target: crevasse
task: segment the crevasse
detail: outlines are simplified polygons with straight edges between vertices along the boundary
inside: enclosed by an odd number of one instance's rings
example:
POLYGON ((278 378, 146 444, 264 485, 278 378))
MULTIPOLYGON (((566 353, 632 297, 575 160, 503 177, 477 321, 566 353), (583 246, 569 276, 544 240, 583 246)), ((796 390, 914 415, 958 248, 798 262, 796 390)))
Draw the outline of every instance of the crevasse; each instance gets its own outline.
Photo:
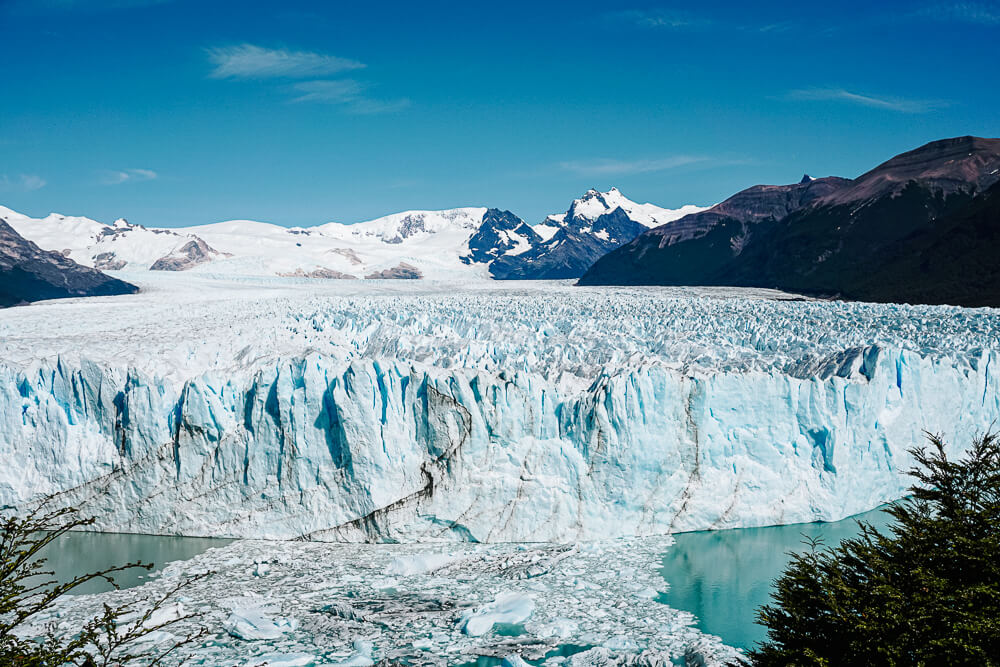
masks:
POLYGON ((26 366, 0 364, 0 504, 19 506, 51 493, 97 517, 95 529, 143 533, 359 541, 561 541, 839 519, 905 495, 912 460, 906 449, 923 442, 923 430, 941 433, 959 449, 1000 417, 1000 382, 993 368, 997 351, 982 351, 959 360, 877 345, 838 352, 808 378, 773 370, 718 371, 674 369, 657 364, 599 368, 587 389, 572 389, 542 374, 440 367, 412 361, 344 360, 317 353, 268 361, 250 372, 231 375, 214 369, 181 382, 83 359, 43 361, 26 366))

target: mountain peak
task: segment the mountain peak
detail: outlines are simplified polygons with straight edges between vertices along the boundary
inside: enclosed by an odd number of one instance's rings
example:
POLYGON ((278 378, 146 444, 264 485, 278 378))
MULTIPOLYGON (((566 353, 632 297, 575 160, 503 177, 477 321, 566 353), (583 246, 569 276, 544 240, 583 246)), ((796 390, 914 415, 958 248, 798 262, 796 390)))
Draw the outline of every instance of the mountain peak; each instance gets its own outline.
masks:
POLYGON ((985 138, 970 136, 963 136, 930 142, 913 150, 897 155, 855 179, 854 185, 825 199, 826 203, 841 204, 898 193, 909 183, 914 181, 933 192, 939 192, 948 195, 958 192, 983 192, 1000 180, 1000 138, 985 138))
POLYGON ((601 192, 593 188, 589 189, 581 198, 574 200, 564 216, 552 215, 545 220, 550 224, 569 225, 580 227, 588 227, 601 216, 609 214, 620 208, 628 218, 646 227, 654 227, 671 222, 687 215, 702 211, 704 207, 689 205, 676 209, 667 209, 648 203, 640 204, 628 198, 616 187, 611 187, 607 192, 601 192))
POLYGON ((811 182, 816 179, 807 174, 804 174, 802 178, 799 182, 799 184, 805 184, 811 182))

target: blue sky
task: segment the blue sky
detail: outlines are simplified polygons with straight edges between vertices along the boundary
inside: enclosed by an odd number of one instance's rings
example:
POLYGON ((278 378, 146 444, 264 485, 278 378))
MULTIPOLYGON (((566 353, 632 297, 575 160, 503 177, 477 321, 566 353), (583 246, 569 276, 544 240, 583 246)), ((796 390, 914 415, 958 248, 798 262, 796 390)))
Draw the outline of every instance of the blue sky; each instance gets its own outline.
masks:
POLYGON ((151 226, 175 226, 245 218, 295 225, 358 221, 401 210, 480 205, 507 208, 533 223, 564 208, 587 188, 617 186, 630 198, 667 206, 713 203, 751 184, 796 182, 802 174, 856 176, 884 159, 933 139, 966 134, 1000 136, 1000 96, 996 64, 1000 32, 1000 1, 878 3, 610 2, 404 3, 214 2, 207 0, 0 0, 0 87, 0 204, 37 216, 53 211, 110 220, 120 216, 151 226))

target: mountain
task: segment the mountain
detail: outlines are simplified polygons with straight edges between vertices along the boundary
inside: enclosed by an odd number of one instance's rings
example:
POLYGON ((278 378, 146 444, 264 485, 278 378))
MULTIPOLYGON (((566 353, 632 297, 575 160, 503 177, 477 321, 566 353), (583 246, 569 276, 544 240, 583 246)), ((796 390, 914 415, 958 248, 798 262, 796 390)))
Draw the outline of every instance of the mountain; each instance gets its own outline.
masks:
POLYGON ((12 227, 44 248, 58 251, 82 264, 104 270, 160 270, 333 279, 435 279, 578 278, 595 259, 644 231, 648 225, 676 218, 695 206, 675 211, 630 201, 614 188, 605 194, 591 191, 573 203, 565 214, 550 217, 533 228, 508 210, 475 207, 433 211, 407 211, 355 224, 330 223, 306 228, 288 228, 261 222, 238 220, 187 228, 153 229, 120 219, 109 225, 86 218, 53 214, 37 220, 2 208, 12 227))
POLYGON ((119 220, 110 225, 85 218, 53 214, 37 220, 9 211, 10 224, 43 247, 61 251, 82 264, 114 270, 140 271, 145 270, 189 271, 237 275, 270 275, 335 279, 347 279, 373 276, 383 278, 488 278, 485 263, 465 264, 461 258, 469 253, 467 242, 481 227, 487 208, 462 208, 443 211, 408 211, 356 224, 331 223, 307 228, 291 228, 248 220, 236 220, 187 228, 155 229, 119 220))
POLYGON ((542 238, 525 222, 509 211, 501 211, 497 209, 488 209, 484 215, 480 227, 470 238, 468 242, 469 253, 461 258, 464 263, 483 262, 490 262, 506 255, 516 256, 536 245, 543 242, 542 238))
POLYGON ((0 212, 0 308, 41 300, 71 297, 128 294, 139 291, 135 286, 108 276, 95 269, 81 266, 58 252, 45 251, 21 236, 5 221, 0 212))
POLYGON ((567 279, 581 277, 595 261, 607 253, 632 240, 652 226, 668 223, 690 213, 705 210, 696 206, 686 206, 678 210, 664 209, 651 204, 638 204, 628 199, 615 187, 606 192, 590 189, 579 199, 575 199, 565 214, 549 215, 543 222, 533 228, 540 240, 524 251, 499 258, 491 264, 491 274, 497 279, 567 279))
POLYGON ((752 187, 708 210, 653 229, 597 261, 579 284, 721 285, 767 287, 815 295, 885 302, 948 303, 967 306, 1000 305, 1000 274, 993 259, 1000 248, 1000 219, 997 184, 1000 180, 1000 139, 963 137, 936 141, 893 158, 855 179, 805 179, 796 185, 752 187))

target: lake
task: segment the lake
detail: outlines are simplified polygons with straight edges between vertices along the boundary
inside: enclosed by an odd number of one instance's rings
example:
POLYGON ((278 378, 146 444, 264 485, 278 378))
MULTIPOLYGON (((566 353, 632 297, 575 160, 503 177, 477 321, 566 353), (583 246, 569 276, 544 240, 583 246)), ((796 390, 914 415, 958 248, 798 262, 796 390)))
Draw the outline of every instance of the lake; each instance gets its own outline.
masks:
MULTIPOLYGON (((45 568, 54 572, 56 581, 64 582, 83 574, 114 566, 136 561, 153 563, 155 572, 171 561, 189 559, 213 547, 228 545, 232 540, 226 539, 200 538, 83 532, 69 532, 50 544, 40 555, 48 560, 45 568)), ((150 572, 139 568, 134 568, 112 575, 120 587, 127 588, 142 584, 150 572)), ((112 590, 112 586, 103 580, 92 580, 74 589, 73 594, 88 594, 112 590)))
POLYGON ((823 539, 826 545, 834 546, 841 540, 858 534, 857 520, 865 520, 882 530, 891 518, 881 510, 873 511, 837 522, 799 524, 771 527, 685 533, 675 535, 676 543, 663 557, 662 574, 671 586, 661 597, 662 601, 674 608, 690 611, 699 618, 698 627, 706 632, 721 637, 726 644, 746 649, 766 637, 766 629, 754 622, 757 608, 769 602, 772 583, 789 562, 789 552, 806 550, 803 541, 806 537, 823 539))

